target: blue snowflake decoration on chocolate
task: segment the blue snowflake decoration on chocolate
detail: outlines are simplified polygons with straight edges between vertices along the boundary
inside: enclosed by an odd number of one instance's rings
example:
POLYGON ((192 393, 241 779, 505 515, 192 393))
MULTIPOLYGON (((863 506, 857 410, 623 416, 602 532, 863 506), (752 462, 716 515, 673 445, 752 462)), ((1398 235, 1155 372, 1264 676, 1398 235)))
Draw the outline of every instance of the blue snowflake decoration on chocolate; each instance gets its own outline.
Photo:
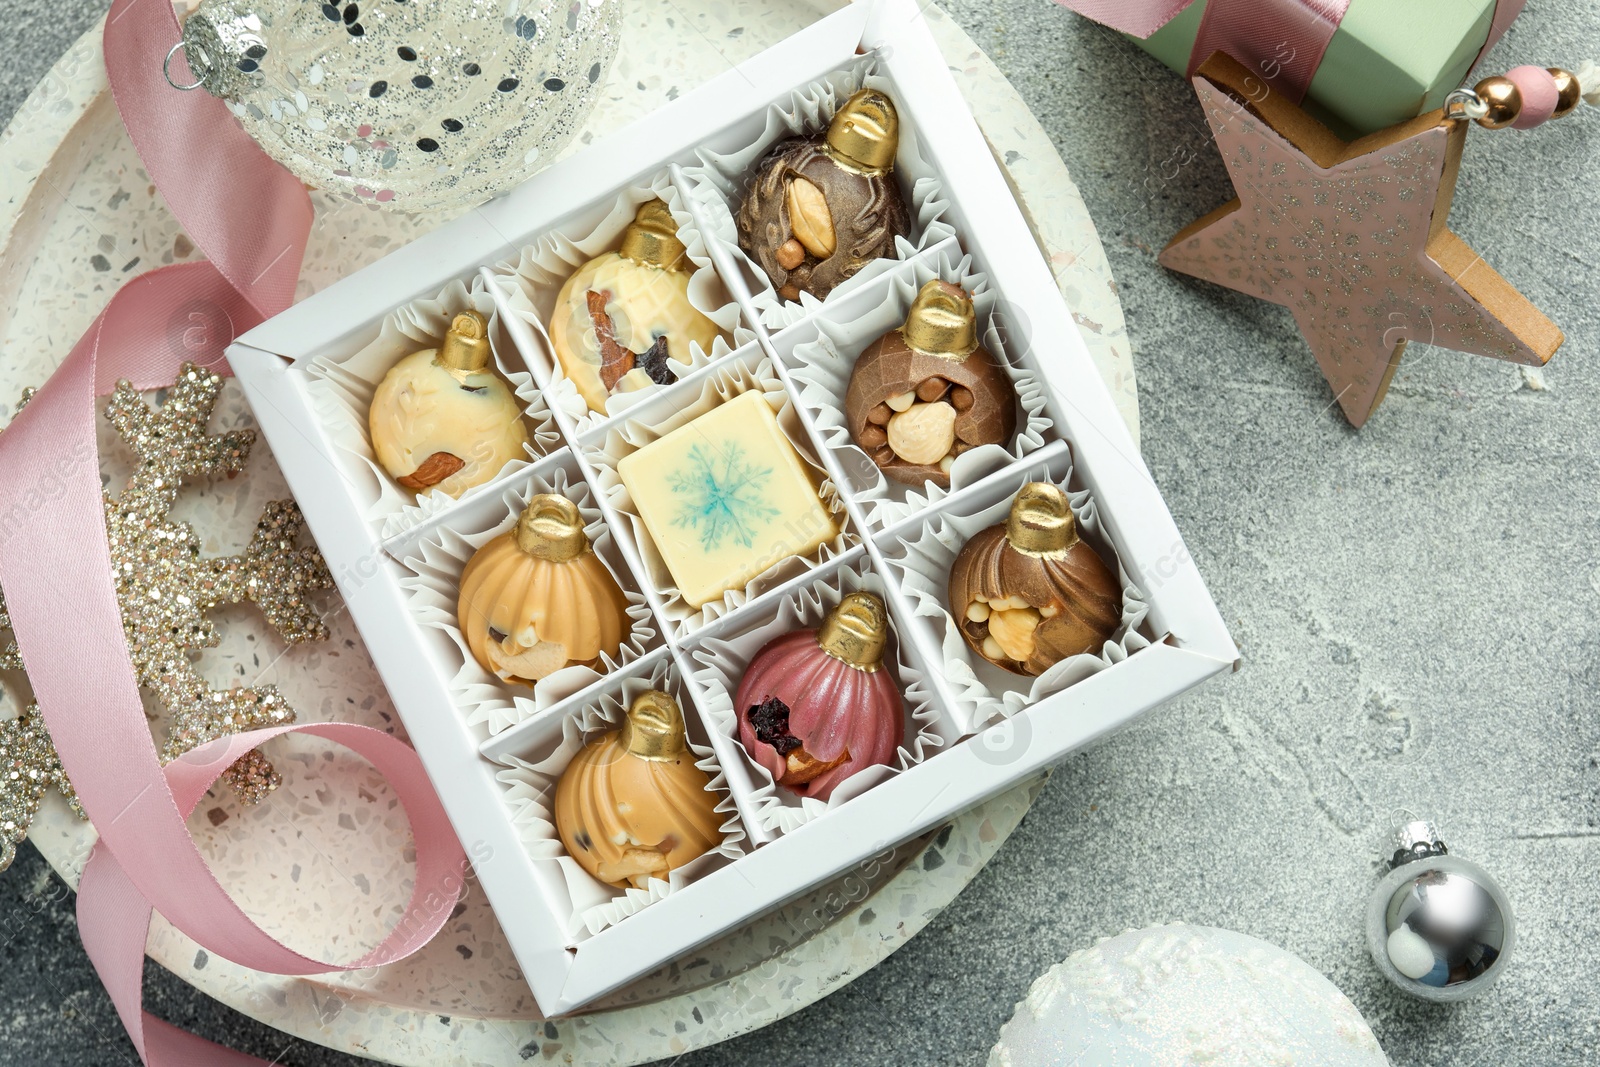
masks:
POLYGON ((758 529, 780 513, 763 499, 762 488, 773 473, 771 467, 760 467, 749 461, 742 446, 729 443, 715 451, 697 443, 688 453, 689 470, 672 474, 669 481, 674 493, 683 495, 685 499, 672 525, 699 531, 703 549, 716 550, 729 538, 744 547, 752 547, 758 529))

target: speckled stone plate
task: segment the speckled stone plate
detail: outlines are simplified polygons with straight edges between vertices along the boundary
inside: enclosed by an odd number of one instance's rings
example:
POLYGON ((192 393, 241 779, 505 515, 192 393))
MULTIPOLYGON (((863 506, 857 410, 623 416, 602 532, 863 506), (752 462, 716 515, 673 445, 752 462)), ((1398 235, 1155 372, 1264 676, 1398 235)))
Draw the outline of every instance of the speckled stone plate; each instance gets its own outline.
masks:
MULTIPOLYGON (((814 1002, 874 966, 920 930, 975 876, 1026 813, 1036 782, 978 806, 934 834, 895 849, 777 912, 620 992, 583 1017, 542 1020, 481 892, 472 886, 443 932, 422 951, 391 967, 305 979, 260 974, 211 956, 157 917, 147 946, 150 957, 225 1004, 301 1038, 377 1060, 430 1066, 539 1063, 628 1064, 673 1056, 765 1025, 814 1002)), ((120 284, 141 271, 198 255, 161 202, 125 136, 106 86, 98 28, 80 39, 34 91, 0 139, 0 406, 0 421, 8 421, 22 387, 43 382, 120 284)), ((325 958, 354 958, 398 918, 410 886, 409 836, 388 788, 365 764, 319 742, 289 738, 267 746, 286 782, 265 804, 247 809, 220 792, 203 804, 193 830, 222 882, 256 920, 284 941, 325 958)), ((925 14, 998 159, 1003 163, 1119 409, 1137 433, 1137 405, 1131 355, 1105 257, 1078 192, 1046 135, 991 61, 937 7, 925 14)), ((835 3, 630 0, 620 54, 594 114, 571 151, 628 123, 839 6, 835 3)), ((249 608, 221 611, 223 642, 199 661, 213 684, 276 682, 304 720, 339 719, 400 731, 364 646, 335 595, 325 605, 332 636, 326 643, 287 648, 249 608)), ((443 222, 446 216, 404 217, 315 193, 316 222, 299 285, 303 297, 443 222)), ((288 493, 271 455, 259 444, 243 479, 188 487, 177 511, 203 533, 207 554, 227 554, 246 543, 263 503, 288 493)), ((53 795, 34 824, 31 839, 62 877, 75 884, 95 836, 53 795)), ((217 409, 216 429, 250 426, 252 414, 230 382, 217 409)), ((127 473, 127 456, 106 427, 100 445, 112 487, 127 473)))

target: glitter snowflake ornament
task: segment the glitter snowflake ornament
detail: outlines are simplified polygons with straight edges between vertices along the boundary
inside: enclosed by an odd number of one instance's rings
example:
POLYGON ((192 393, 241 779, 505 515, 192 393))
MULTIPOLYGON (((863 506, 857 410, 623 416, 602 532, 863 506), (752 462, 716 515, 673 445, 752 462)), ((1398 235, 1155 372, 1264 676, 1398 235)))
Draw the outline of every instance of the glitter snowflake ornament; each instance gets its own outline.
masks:
MULTIPOLYGON (((213 690, 194 668, 189 651, 218 645, 219 637, 205 612, 222 605, 252 601, 285 640, 294 643, 327 637, 326 628, 306 593, 331 587, 331 577, 318 550, 295 545, 304 520, 293 502, 269 502, 250 543, 242 555, 202 558, 199 537, 191 526, 168 517, 184 478, 220 474, 232 477, 242 471, 255 437, 253 430, 214 435, 206 433, 222 378, 192 364, 185 364, 160 409, 149 407, 130 383, 120 381, 105 414, 140 462, 120 497, 106 500, 107 534, 124 630, 140 685, 151 692, 172 717, 161 756, 167 762, 198 746, 228 734, 292 722, 295 714, 273 685, 213 690)), ((256 803, 282 781, 260 752, 250 752, 224 774, 244 803, 256 803)))
MULTIPOLYGON (((238 556, 204 557, 194 527, 169 517, 185 479, 221 474, 232 478, 243 469, 256 435, 248 430, 215 435, 206 433, 222 378, 193 364, 184 364, 160 408, 151 408, 128 381, 119 382, 105 413, 138 462, 122 494, 105 498, 105 515, 115 591, 137 680, 170 715, 160 758, 167 763, 196 747, 226 735, 294 722, 295 712, 272 684, 214 690, 196 669, 191 653, 219 644, 219 634, 206 613, 222 605, 253 602, 283 638, 291 643, 327 637, 327 629, 307 594, 333 586, 326 564, 315 547, 296 545, 304 522, 293 502, 275 501, 266 505, 250 544, 238 556)), ((0 867, 8 865, 47 788, 58 788, 80 809, 34 706, 0 725, 0 867)), ((261 752, 252 750, 222 774, 244 804, 257 803, 281 783, 281 778, 261 752)), ((0 670, 21 668, 14 643, 0 654, 0 670)))
POLYGON ((202 88, 221 98, 263 149, 308 184, 407 212, 473 205, 522 181, 549 163, 580 129, 597 100, 618 46, 619 0, 205 0, 184 25, 183 49, 196 83, 183 85, 171 60, 167 72, 181 88, 202 88))
MULTIPOLYGON (((0 871, 8 868, 14 860, 17 844, 24 839, 45 792, 53 787, 63 793, 77 816, 84 819, 85 814, 56 754, 36 704, 21 708, 10 686, 0 681, 0 688, 11 716, 0 721, 0 871)), ((22 663, 15 641, 9 641, 0 652, 0 671, 21 671, 22 663)), ((10 629, 9 614, 0 595, 0 628, 10 629)))

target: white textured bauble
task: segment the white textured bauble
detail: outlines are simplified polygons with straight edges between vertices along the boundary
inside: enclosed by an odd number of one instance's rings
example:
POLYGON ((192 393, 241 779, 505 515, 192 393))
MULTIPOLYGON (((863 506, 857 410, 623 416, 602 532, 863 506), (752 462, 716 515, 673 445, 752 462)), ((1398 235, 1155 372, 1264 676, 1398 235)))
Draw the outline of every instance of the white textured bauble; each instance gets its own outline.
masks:
MULTIPOLYGON (((551 161, 583 125, 616 51, 621 0, 205 0, 184 26, 184 53, 199 86, 220 97, 267 153, 312 185, 409 212, 475 204, 520 182, 551 161)), ((181 67, 173 63, 168 77, 178 78, 181 67)))
POLYGON ((1131 931, 1074 954, 1038 979, 1002 1030, 988 1067, 1387 1067, 1388 1062, 1366 1022, 1348 999, 1323 975, 1292 954, 1253 937, 1215 928, 1176 924, 1131 931))

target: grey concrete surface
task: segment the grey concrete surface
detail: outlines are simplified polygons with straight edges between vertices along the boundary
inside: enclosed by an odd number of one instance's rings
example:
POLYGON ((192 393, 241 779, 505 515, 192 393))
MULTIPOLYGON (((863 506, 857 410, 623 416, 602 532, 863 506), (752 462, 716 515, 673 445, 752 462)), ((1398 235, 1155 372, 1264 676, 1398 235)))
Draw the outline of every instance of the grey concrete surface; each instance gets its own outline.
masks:
MULTIPOLYGON (((1127 928, 1175 918, 1239 929, 1288 947, 1330 976, 1365 1013, 1397 1067, 1559 1067, 1596 1062, 1600 991, 1592 963, 1599 937, 1600 605, 1597 313, 1600 220, 1593 177, 1600 165, 1600 112, 1525 134, 1474 132, 1463 167, 1452 227, 1566 329, 1568 344, 1541 377, 1477 357, 1418 348, 1406 360, 1386 405, 1360 434, 1343 424, 1286 311, 1161 271, 1154 256, 1170 234, 1232 194, 1183 82, 1125 43, 1047 3, 950 0, 946 6, 1003 67, 1055 140, 1100 227, 1123 298, 1137 358, 1147 460, 1243 651, 1243 671, 1065 764, 995 861, 936 922, 884 964, 825 1001, 759 1033, 681 1058, 680 1064, 978 1064, 1033 977, 1075 949, 1127 928), (1359 923, 1394 808, 1436 816, 1455 850, 1496 872, 1516 905, 1522 940, 1513 968, 1486 997, 1452 1009, 1423 1006, 1388 991, 1365 956, 1359 923)), ((69 901, 29 849, 0 881, 6 940, 0 983, 0 1063, 78 1065, 133 1062, 131 1051, 78 943, 69 901)), ((84 0, 1 0, 0 122, 96 11, 84 0)), ((284 1063, 318 1067, 356 1063, 249 1023, 152 968, 148 1006, 160 1016, 284 1063)), ((1569 65, 1600 56, 1600 7, 1535 0, 1487 65, 1569 65)))

